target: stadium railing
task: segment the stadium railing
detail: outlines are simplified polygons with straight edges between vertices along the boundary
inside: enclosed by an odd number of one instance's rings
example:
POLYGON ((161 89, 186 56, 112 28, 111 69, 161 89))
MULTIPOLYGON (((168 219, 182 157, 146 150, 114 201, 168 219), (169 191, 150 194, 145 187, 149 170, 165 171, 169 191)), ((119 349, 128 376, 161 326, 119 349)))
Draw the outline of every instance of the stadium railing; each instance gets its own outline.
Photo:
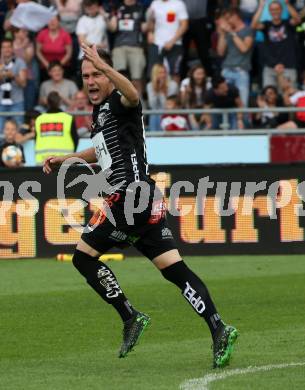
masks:
MULTIPOLYGON (((220 109, 216 108, 212 109, 186 109, 164 110, 149 110, 147 109, 143 110, 143 115, 146 116, 153 115, 176 114, 188 115, 191 114, 199 114, 197 115, 208 114, 212 115, 214 114, 221 115, 222 117, 221 129, 217 130, 209 129, 196 130, 178 131, 147 131, 146 136, 151 137, 158 136, 158 137, 187 136, 222 136, 245 135, 250 135, 263 134, 267 135, 278 134, 305 134, 305 121, 304 124, 304 128, 290 129, 273 129, 259 128, 229 129, 229 115, 236 113, 251 114, 268 112, 272 111, 274 113, 289 113, 291 114, 299 112, 305 112, 305 107, 279 107, 264 109, 266 108, 252 108, 248 107, 240 109, 241 108, 220 109)), ((12 117, 24 115, 25 112, 18 111, 14 112, 4 112, 0 112, 0 116, 12 117)), ((66 111, 74 116, 81 116, 90 115, 93 113, 86 111, 77 111, 72 112, 66 111)), ((0 128, 0 138, 2 136, 0 128)))

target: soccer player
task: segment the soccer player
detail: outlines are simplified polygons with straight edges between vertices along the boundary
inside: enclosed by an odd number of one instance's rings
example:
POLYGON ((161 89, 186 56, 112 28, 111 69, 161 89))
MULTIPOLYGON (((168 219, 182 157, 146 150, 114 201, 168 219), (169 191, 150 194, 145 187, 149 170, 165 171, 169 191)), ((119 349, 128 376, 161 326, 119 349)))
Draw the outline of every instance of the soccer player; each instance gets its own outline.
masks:
POLYGON ((123 340, 118 357, 125 357, 133 348, 150 321, 149 316, 140 312, 129 302, 111 269, 105 264, 98 261, 99 256, 115 246, 134 245, 144 256, 148 257, 165 278, 177 286, 186 300, 191 304, 196 313, 206 321, 213 339, 213 367, 222 367, 228 363, 237 334, 237 330, 223 322, 211 298, 206 286, 196 274, 185 264, 180 255, 167 222, 164 201, 153 180, 149 177, 147 164, 141 103, 136 89, 128 79, 114 69, 109 54, 94 46, 90 47, 84 44, 83 48, 82 75, 84 87, 93 106, 93 122, 91 136, 94 147, 81 152, 69 154, 63 157, 48 157, 44 163, 44 172, 48 174, 70 157, 82 158, 89 163, 98 162, 103 171, 111 170, 106 182, 113 188, 113 192, 105 198, 105 208, 99 211, 92 217, 84 231, 74 253, 73 264, 85 278, 87 282, 105 301, 113 306, 123 320, 123 340), (132 207, 140 203, 141 197, 148 203, 147 207, 141 213, 134 213, 132 224, 128 217, 130 199, 133 199, 132 207), (146 184, 142 192, 135 188, 142 183, 146 184), (107 218, 106 210, 111 211, 112 218, 107 218))

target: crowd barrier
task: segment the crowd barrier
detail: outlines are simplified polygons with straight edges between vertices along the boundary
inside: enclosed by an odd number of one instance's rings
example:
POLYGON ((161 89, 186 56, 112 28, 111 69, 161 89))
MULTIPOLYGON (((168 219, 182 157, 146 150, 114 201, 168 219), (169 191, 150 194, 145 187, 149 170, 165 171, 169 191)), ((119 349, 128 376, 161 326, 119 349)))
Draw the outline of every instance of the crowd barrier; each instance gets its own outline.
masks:
MULTIPOLYGON (((183 255, 269 254, 305 253, 305 211, 303 211, 305 198, 305 164, 297 164, 291 165, 247 164, 245 165, 173 166, 151 166, 152 174, 163 191, 170 210, 168 218, 179 247, 183 255)), ((96 200, 91 198, 87 203, 81 199, 93 173, 87 167, 76 167, 68 169, 65 181, 65 202, 63 206, 58 198, 58 188, 59 182, 56 174, 45 176, 40 168, 28 168, 0 171, 0 259, 15 258, 55 257, 59 253, 72 253, 81 233, 76 227, 87 223, 96 210, 96 200), (77 177, 83 181, 77 184, 66 187, 77 177), (71 226, 67 221, 71 216, 76 226, 71 226)), ((135 250, 129 250, 129 254, 135 254, 135 250)))
MULTIPOLYGON (((258 108, 254 107, 236 108, 229 108, 225 109, 221 108, 191 109, 174 109, 170 110, 162 109, 143 109, 143 113, 144 117, 148 117, 151 115, 178 114, 187 115, 191 114, 200 115, 205 114, 221 116, 220 130, 210 129, 212 130, 194 131, 195 136, 199 134, 204 135, 229 135, 231 134, 236 135, 240 133, 243 134, 247 134, 250 130, 250 134, 256 134, 271 131, 271 133, 279 133, 284 130, 278 129, 255 129, 235 130, 230 129, 230 125, 229 120, 230 114, 234 114, 243 113, 245 118, 247 115, 268 113, 272 112, 272 114, 279 113, 287 113, 291 115, 296 113, 305 112, 305 107, 292 107, 286 106, 284 107, 274 107, 258 108)), ((0 111, 0 116, 11 117, 21 116, 25 115, 25 111, 0 111)), ((93 113, 89 111, 66 111, 74 116, 87 116, 93 113)), ((152 136, 161 132, 165 134, 170 134, 175 135, 174 132, 165 132, 161 131, 147 133, 152 136)), ((305 121, 303 130, 297 129, 297 132, 299 131, 303 133, 305 132, 305 121)), ((296 129, 291 129, 291 132, 295 132, 296 129)), ((175 133, 181 134, 181 131, 175 133)), ((289 129, 285 131, 289 133, 289 129)), ((187 133, 191 134, 189 130, 187 133)))

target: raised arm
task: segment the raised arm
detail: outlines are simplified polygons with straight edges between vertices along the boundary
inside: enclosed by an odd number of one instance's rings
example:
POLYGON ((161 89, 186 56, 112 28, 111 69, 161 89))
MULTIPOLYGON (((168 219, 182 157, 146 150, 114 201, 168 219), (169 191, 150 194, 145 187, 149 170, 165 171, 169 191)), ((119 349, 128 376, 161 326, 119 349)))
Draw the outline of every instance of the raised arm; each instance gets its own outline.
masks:
POLYGON ((296 9, 290 4, 289 0, 285 0, 286 5, 289 13, 291 17, 290 22, 290 24, 294 25, 294 26, 299 24, 301 23, 301 19, 296 9))
POLYGON ((247 36, 243 38, 242 38, 237 35, 238 34, 233 32, 232 35, 233 41, 235 45, 239 50, 242 53, 246 53, 251 49, 253 45, 253 41, 254 41, 252 36, 247 36))
POLYGON ((105 62, 100 57, 97 51, 96 46, 90 47, 85 44, 81 45, 87 60, 91 61, 95 68, 104 73, 104 74, 113 84, 116 89, 122 94, 121 101, 124 106, 129 107, 134 107, 138 105, 139 101, 139 97, 138 93, 136 89, 133 85, 128 79, 105 62))
POLYGON ((220 17, 220 18, 216 20, 216 22, 218 37, 216 51, 217 49, 217 54, 222 57, 225 55, 227 48, 227 44, 226 33, 229 32, 229 27, 222 17, 220 17))
POLYGON ((252 20, 251 25, 252 28, 258 30, 262 30, 264 26, 260 21, 259 21, 263 11, 264 7, 266 3, 266 0, 260 0, 258 8, 252 20))

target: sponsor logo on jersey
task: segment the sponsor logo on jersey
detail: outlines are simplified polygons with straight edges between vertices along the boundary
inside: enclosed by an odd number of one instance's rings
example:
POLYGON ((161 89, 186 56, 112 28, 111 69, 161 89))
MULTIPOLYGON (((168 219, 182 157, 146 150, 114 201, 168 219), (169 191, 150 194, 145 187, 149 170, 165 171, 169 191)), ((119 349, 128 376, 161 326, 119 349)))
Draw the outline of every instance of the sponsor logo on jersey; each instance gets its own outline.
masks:
POLYGON ((205 307, 206 308, 201 296, 199 295, 198 294, 196 290, 192 288, 188 282, 186 282, 186 287, 183 294, 184 296, 190 303, 199 314, 201 314, 205 311, 205 307))
POLYGON ((134 178, 135 182, 140 182, 140 173, 138 167, 138 162, 137 158, 136 153, 132 153, 134 154, 131 154, 132 167, 133 167, 134 178))
POLYGON ((118 295, 122 293, 122 291, 115 277, 109 269, 108 269, 104 266, 103 266, 98 270, 97 275, 98 279, 100 280, 100 284, 106 289, 107 293, 106 292, 106 297, 111 298, 109 299, 118 297, 118 295))
POLYGON ((162 239, 169 239, 173 238, 171 230, 168 228, 163 228, 161 234, 162 232, 162 239))
POLYGON ((116 241, 121 242, 126 240, 128 236, 125 233, 118 230, 114 230, 110 235, 109 237, 112 239, 116 241))
POLYGON ((102 106, 100 107, 99 111, 101 112, 103 110, 109 110, 110 108, 109 107, 109 103, 108 102, 106 103, 102 106))
POLYGON ((105 112, 101 112, 98 116, 97 121, 100 127, 103 127, 105 123, 106 118, 105 116, 105 112))

